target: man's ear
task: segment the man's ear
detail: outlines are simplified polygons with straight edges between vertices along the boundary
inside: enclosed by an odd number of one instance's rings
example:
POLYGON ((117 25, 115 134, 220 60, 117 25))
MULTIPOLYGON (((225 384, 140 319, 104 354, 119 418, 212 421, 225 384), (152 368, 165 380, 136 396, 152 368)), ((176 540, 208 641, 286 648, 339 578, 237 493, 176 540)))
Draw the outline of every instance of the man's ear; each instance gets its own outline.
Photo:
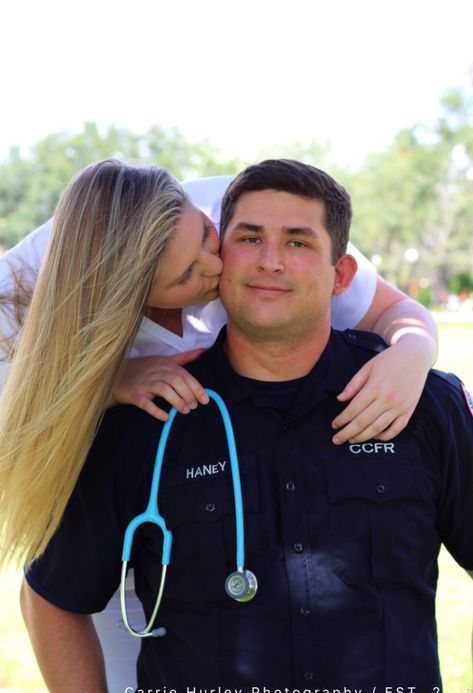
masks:
POLYGON ((335 278, 334 282, 333 295, 336 296, 343 294, 349 287, 357 271, 357 264, 355 258, 351 255, 345 254, 335 263, 335 278))

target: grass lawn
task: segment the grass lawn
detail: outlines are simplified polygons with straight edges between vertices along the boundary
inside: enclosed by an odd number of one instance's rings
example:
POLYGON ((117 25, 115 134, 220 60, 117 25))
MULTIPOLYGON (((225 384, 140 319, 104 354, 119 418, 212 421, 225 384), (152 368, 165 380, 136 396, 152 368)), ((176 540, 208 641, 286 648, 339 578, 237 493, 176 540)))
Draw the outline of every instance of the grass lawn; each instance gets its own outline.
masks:
MULTIPOLYGON (((473 585, 471 579, 453 560, 443 548, 440 556, 439 569, 440 574, 437 601, 437 613, 440 649, 440 657, 445 693, 464 693, 465 688, 471 688, 472 682, 471 657, 471 636, 473 608, 473 585)), ((440 369, 456 373, 473 392, 473 322, 458 323, 444 322, 439 317, 440 347, 439 357, 436 366, 440 369)))
MULTIPOLYGON (((473 596, 473 586, 469 577, 457 566, 446 552, 442 551, 440 559, 440 575, 437 606, 439 628, 440 654, 445 693, 468 693, 464 690, 471 686, 471 635, 473 596)), ((0 629, 0 693, 42 693, 46 690, 36 666, 18 608, 18 595, 20 576, 11 570, 0 575, 1 612, 0 629)), ((441 369, 456 372, 473 392, 473 322, 457 323, 439 322, 440 336, 440 353, 437 365, 441 369)))

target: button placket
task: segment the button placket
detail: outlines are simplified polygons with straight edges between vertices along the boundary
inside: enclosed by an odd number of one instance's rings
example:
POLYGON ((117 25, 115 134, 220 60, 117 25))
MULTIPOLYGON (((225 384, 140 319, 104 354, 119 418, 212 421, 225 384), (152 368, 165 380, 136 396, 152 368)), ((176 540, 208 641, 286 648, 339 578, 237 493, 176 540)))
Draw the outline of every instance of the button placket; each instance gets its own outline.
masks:
POLYGON ((294 664, 297 677, 302 684, 304 672, 312 671, 314 664, 311 646, 312 640, 310 610, 310 583, 309 574, 311 561, 307 551, 309 539, 309 531, 306 514, 303 510, 306 504, 302 472, 300 461, 299 439, 289 425, 283 424, 280 436, 275 447, 276 464, 278 479, 282 534, 290 589, 290 602, 292 606, 292 631, 296 652, 294 664))

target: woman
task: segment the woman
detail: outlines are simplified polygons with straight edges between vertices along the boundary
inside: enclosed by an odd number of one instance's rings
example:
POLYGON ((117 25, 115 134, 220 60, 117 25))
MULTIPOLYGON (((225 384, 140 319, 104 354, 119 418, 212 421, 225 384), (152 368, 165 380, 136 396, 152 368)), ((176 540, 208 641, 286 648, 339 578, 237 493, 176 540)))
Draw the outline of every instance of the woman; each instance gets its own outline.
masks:
MULTIPOLYGON (((151 410, 150 396, 158 393, 183 411, 207 400, 200 385, 178 365, 158 360, 134 362, 126 378, 121 377, 137 331, 139 350, 130 355, 149 353, 146 340, 153 342, 152 325, 160 324, 160 335, 175 336, 173 349, 179 351, 183 320, 206 327, 205 340, 196 345, 209 346, 224 318, 215 302, 203 307, 202 303, 216 298, 221 262, 217 255, 218 239, 212 223, 187 201, 181 187, 161 169, 130 166, 114 161, 104 161, 85 169, 67 188, 59 203, 48 253, 44 261, 1 402, 0 431, 3 440, 0 467, 0 495, 5 546, 3 561, 12 556, 29 561, 40 554, 59 523, 66 501, 76 481, 102 413, 111 400, 137 401, 151 410)), ((378 358, 398 360, 403 351, 388 350, 378 358)), ((425 369, 420 368, 422 380, 433 355, 427 354, 425 369)), ((398 372, 390 373, 396 383, 398 372)), ((366 398, 371 407, 373 396, 366 398)))
POLYGON ((105 161, 91 166, 74 179, 61 198, 55 216, 54 227, 46 258, 39 276, 1 401, 0 416, 1 449, 0 486, 5 549, 2 553, 2 561, 14 552, 17 559, 30 561, 40 555, 56 528, 89 448, 96 428, 122 370, 145 311, 162 307, 158 296, 168 299, 164 307, 173 308, 197 301, 207 301, 216 297, 221 264, 218 254, 218 238, 214 226, 187 201, 180 185, 162 169, 131 166, 115 161, 105 161), (177 241, 185 254, 183 268, 194 263, 196 279, 192 285, 180 278, 181 268, 169 272, 164 287, 159 284, 160 262, 165 251, 169 253, 177 241))

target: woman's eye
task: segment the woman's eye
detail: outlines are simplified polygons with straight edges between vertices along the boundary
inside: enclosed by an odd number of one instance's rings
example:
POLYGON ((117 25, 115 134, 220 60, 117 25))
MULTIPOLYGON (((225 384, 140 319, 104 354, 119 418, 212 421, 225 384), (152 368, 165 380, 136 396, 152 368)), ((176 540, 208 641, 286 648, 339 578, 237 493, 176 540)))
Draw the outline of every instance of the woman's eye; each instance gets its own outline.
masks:
POLYGON ((182 276, 179 281, 179 285, 180 283, 182 285, 185 284, 190 280, 192 276, 193 269, 191 266, 182 276))

